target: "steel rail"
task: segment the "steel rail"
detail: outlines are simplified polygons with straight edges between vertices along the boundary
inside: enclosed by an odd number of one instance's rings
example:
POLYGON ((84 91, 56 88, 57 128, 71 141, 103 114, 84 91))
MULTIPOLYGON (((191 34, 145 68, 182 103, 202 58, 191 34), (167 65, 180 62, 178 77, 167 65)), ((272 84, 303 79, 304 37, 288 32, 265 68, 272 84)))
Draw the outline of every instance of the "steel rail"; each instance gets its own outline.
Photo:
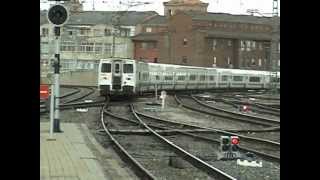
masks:
MULTIPOLYGON (((244 152, 252 152, 258 155, 266 160, 274 161, 276 162, 280 162, 280 157, 255 150, 254 149, 241 146, 239 146, 239 149, 244 152)), ((220 141, 216 139, 213 139, 199 135, 195 135, 191 133, 185 132, 181 130, 181 131, 177 129, 173 129, 178 133, 195 138, 196 138, 209 142, 220 144, 220 141)), ((108 115, 121 120, 133 123, 133 124, 140 125, 140 122, 121 117, 122 116, 119 116, 107 111, 103 112, 106 113, 108 115)), ((154 117, 135 111, 138 116, 142 116, 156 120, 166 123, 170 123, 172 122, 170 121, 163 120, 156 117, 154 117)), ((163 127, 151 124, 152 123, 146 123, 151 127, 156 128, 164 130, 174 130, 171 128, 163 127)), ((244 139, 244 136, 228 132, 224 135, 236 135, 244 139)), ((210 131, 220 133, 217 131, 215 131, 211 129, 203 128, 203 129, 208 130, 210 131)), ((194 127, 200 129, 202 129, 201 127, 191 125, 190 127, 194 127)), ((177 123, 173 122, 171 123, 176 124, 177 123)), ((186 124, 181 124, 184 125, 186 124)))
POLYGON ((107 135, 110 139, 112 143, 114 148, 123 161, 128 162, 129 162, 132 168, 138 177, 139 177, 144 180, 155 180, 156 178, 153 174, 146 169, 126 151, 124 147, 120 145, 120 144, 112 135, 107 128, 105 124, 104 117, 104 113, 106 106, 107 108, 107 102, 106 105, 104 105, 100 113, 101 117, 101 122, 104 130, 107 135))
POLYGON ((175 94, 175 99, 177 103, 186 108, 194 111, 210 115, 223 118, 229 119, 241 122, 249 123, 253 124, 267 126, 267 127, 271 127, 274 126, 269 123, 263 122, 258 122, 254 120, 250 119, 246 119, 242 118, 231 117, 227 115, 225 115, 214 113, 207 111, 192 107, 181 102, 175 94))
POLYGON ((191 94, 191 99, 192 99, 198 103, 199 104, 208 108, 222 112, 230 114, 237 116, 253 119, 263 122, 270 123, 274 123, 278 125, 280 125, 280 121, 278 120, 262 117, 260 117, 252 115, 242 114, 234 112, 220 108, 209 105, 202 102, 196 98, 192 95, 191 94))
POLYGON ((186 151, 180 147, 176 145, 172 142, 168 140, 159 134, 157 133, 145 123, 141 120, 139 116, 135 113, 133 105, 131 103, 130 107, 133 114, 142 126, 149 130, 153 134, 159 139, 171 147, 173 151, 177 153, 179 155, 185 160, 189 162, 196 167, 200 169, 205 171, 208 175, 214 178, 220 179, 222 180, 226 179, 227 180, 236 180, 236 178, 235 178, 230 175, 211 165, 207 163, 195 156, 186 151))

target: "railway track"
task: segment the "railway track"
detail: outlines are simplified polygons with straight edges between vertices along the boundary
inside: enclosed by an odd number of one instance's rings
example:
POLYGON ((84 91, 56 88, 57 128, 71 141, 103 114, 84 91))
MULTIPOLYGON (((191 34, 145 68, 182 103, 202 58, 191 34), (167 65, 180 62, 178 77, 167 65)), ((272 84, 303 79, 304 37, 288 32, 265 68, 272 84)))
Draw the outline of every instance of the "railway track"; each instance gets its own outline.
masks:
POLYGON ((281 121, 257 118, 253 119, 246 116, 242 116, 237 114, 226 112, 228 111, 222 110, 221 112, 217 112, 219 111, 217 108, 215 112, 212 111, 216 109, 214 109, 207 105, 204 105, 200 103, 196 102, 194 103, 195 100, 189 97, 184 96, 183 101, 181 101, 181 97, 183 97, 179 95, 180 99, 175 94, 175 99, 177 103, 186 108, 195 111, 213 116, 223 118, 230 120, 257 125, 268 127, 277 126, 279 126, 280 122, 281 121), (188 100, 188 103, 184 102, 188 100))
MULTIPOLYGON (((217 111, 226 113, 231 114, 236 116, 248 118, 263 122, 270 123, 276 123, 278 126, 280 123, 280 121, 276 119, 272 118, 263 117, 252 115, 247 114, 243 114, 239 113, 224 109, 211 105, 209 105, 201 101, 196 97, 192 95, 191 98, 198 103, 204 106, 214 110, 217 111)), ((231 105, 234 107, 236 107, 236 105, 231 105)), ((276 114, 279 116, 280 116, 280 114, 276 114)), ((238 110, 238 107, 237 108, 238 110)))
MULTIPOLYGON (((280 147, 280 143, 266 139, 251 137, 239 134, 226 130, 217 129, 183 123, 166 120, 135 111, 137 115, 144 118, 144 120, 148 122, 150 126, 152 126, 155 128, 162 128, 170 130, 171 129, 178 130, 177 132, 173 131, 172 133, 186 133, 189 135, 193 136, 197 135, 201 139, 209 141, 216 143, 220 143, 219 139, 221 135, 237 136, 240 137, 243 144, 242 150, 252 152, 259 155, 267 160, 280 161, 280 155, 279 157, 280 147), (268 151, 269 148, 269 153, 268 151)), ((166 132, 169 133, 171 132, 166 132)))
MULTIPOLYGON (((131 106, 131 110, 133 114, 124 113, 129 115, 129 118, 125 118, 121 113, 121 115, 117 115, 105 110, 104 113, 109 117, 115 118, 121 120, 126 123, 119 125, 115 125, 111 126, 109 121, 106 126, 109 132, 113 136, 123 136, 127 137, 140 136, 151 136, 155 137, 163 143, 170 147, 175 153, 183 157, 188 162, 202 171, 207 172, 207 174, 216 179, 225 179, 225 177, 217 177, 216 172, 211 172, 212 168, 207 168, 200 164, 198 165, 199 161, 193 159, 189 159, 190 157, 174 147, 176 146, 185 151, 191 155, 196 157, 200 160, 206 163, 211 166, 215 166, 216 164, 220 164, 218 167, 230 167, 226 169, 222 168, 223 172, 228 174, 235 179, 239 174, 235 173, 235 171, 239 171, 238 167, 232 170, 230 166, 228 165, 236 162, 229 162, 219 161, 216 159, 215 151, 217 150, 219 142, 218 137, 214 139, 207 136, 196 135, 195 132, 200 129, 197 127, 190 127, 178 125, 169 125, 168 123, 158 122, 150 122, 153 121, 145 117, 135 110, 133 105, 131 106), (199 151, 201 149, 208 149, 208 153, 199 151), (131 128, 128 124, 133 123, 136 127, 131 128), (139 129, 138 127, 142 127, 144 129, 139 129), (192 143, 188 141, 193 139, 192 143), (134 116, 136 118, 133 120, 134 116), (190 143, 183 143, 188 142, 190 143), (223 166, 220 165, 224 164, 223 166)), ((253 152, 263 159, 274 162, 278 163, 280 161, 280 157, 278 157, 266 154, 267 153, 257 154, 260 153, 254 150, 250 152, 253 152)), ((241 151, 248 152, 248 148, 244 147, 241 147, 241 151)), ((149 149, 145 145, 142 149, 149 149)), ((166 179, 182 179, 180 178, 171 178, 166 179)), ((138 158, 141 158, 141 153, 140 152, 138 158)), ((203 132, 207 132, 211 130, 206 130, 203 132)), ((133 156, 137 156, 134 152, 133 156)), ((135 161, 139 162, 142 160, 137 160, 135 161)), ((149 171, 154 172, 154 169, 149 171)), ((138 142, 140 140, 134 139, 138 142)), ((131 154, 128 151, 127 154, 131 154)), ((145 166, 148 170, 147 166, 145 166)))
MULTIPOLYGON (((103 106, 105 102, 105 100, 98 100, 90 102, 78 102, 81 100, 91 95, 95 92, 95 89, 91 87, 80 87, 87 90, 83 92, 85 93, 81 93, 81 89, 73 87, 68 86, 66 87, 74 89, 76 90, 66 93, 59 98, 63 99, 68 98, 68 99, 61 102, 60 105, 61 110, 66 110, 68 109, 79 108, 98 107, 103 106), (80 94, 79 96, 70 98, 72 96, 76 94, 80 94)), ((45 114, 49 112, 44 102, 41 104, 40 105, 40 114, 45 114)))
MULTIPOLYGON (((136 117, 136 121, 130 121, 137 124, 136 127, 141 127, 145 130, 147 130, 151 133, 153 138, 157 139, 158 142, 161 142, 162 146, 166 147, 166 148, 170 149, 171 153, 173 153, 191 164, 203 173, 208 173, 206 174, 215 179, 235 179, 235 178, 205 162, 176 145, 172 142, 162 136, 150 127, 145 123, 135 114, 132 114, 136 117)), ((140 172, 146 170, 141 164, 141 163, 132 156, 130 158, 130 152, 129 154, 121 144, 114 138, 114 134, 112 134, 105 124, 106 123, 103 119, 103 114, 102 116, 102 123, 104 127, 104 130, 112 140, 113 144, 117 146, 116 150, 120 150, 119 154, 127 157, 123 157, 123 159, 129 159, 130 165, 136 167, 132 169, 138 169, 137 175, 143 179, 155 179, 154 175, 146 175, 151 173, 140 172)), ((114 115, 112 116, 121 119, 123 118, 118 116, 114 115)), ((105 111, 103 111, 109 115, 111 114, 105 111)), ((134 136, 131 133, 130 137, 134 136)), ((160 169, 155 170, 160 172, 160 169)), ((163 176, 167 176, 164 173, 163 176)), ((191 178, 186 177, 187 179, 191 178)), ((148 147, 144 147, 144 149, 146 148, 148 147)))

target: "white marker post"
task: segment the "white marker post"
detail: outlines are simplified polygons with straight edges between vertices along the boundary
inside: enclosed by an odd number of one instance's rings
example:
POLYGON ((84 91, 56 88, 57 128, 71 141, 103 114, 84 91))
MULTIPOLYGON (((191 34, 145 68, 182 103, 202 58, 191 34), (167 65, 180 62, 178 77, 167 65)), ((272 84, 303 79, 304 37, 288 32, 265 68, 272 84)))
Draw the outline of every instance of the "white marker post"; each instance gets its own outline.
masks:
POLYGON ((157 84, 155 84, 155 99, 157 103, 158 98, 157 95, 158 97, 157 88, 157 84))
POLYGON ((161 91, 161 96, 160 97, 162 100, 162 110, 164 110, 165 106, 165 105, 166 91, 161 91))

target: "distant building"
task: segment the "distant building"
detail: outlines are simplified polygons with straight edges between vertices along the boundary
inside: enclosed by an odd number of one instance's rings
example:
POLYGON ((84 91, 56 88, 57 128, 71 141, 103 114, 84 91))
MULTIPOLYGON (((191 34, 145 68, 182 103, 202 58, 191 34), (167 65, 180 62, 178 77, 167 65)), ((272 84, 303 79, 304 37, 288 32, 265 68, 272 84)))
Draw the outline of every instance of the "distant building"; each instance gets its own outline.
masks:
POLYGON ((141 60, 152 62, 166 63, 210 67, 234 68, 263 70, 278 70, 280 67, 280 17, 260 17, 244 15, 234 15, 222 13, 213 13, 207 12, 207 6, 209 5, 198 0, 172 0, 164 3, 165 16, 156 15, 149 18, 144 21, 137 26, 136 36, 132 37, 134 44, 134 58, 141 60))
MULTIPOLYGON (((114 52, 114 57, 133 58, 133 43, 130 37, 135 35, 136 25, 148 17, 158 14, 152 11, 141 12, 131 11, 82 11, 82 6, 78 0, 74 0, 64 4, 69 8, 71 13, 69 20, 66 25, 63 26, 61 33, 61 45, 60 49, 62 70, 75 69, 90 69, 97 68, 98 61, 103 58, 107 58, 113 56, 113 50, 114 52)), ((55 58, 54 57, 55 50, 53 26, 48 22, 46 17, 47 11, 40 11, 40 27, 41 61, 42 69, 49 68, 50 60, 55 58)))

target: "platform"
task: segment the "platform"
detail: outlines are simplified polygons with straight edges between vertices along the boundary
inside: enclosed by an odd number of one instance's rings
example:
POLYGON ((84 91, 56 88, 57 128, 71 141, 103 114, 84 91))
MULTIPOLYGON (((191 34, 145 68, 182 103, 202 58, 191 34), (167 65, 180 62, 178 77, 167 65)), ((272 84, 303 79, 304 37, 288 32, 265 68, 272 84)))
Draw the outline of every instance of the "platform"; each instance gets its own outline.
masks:
POLYGON ((66 123, 62 123, 61 125, 63 128, 64 133, 54 133, 53 140, 49 140, 49 123, 40 123, 40 180, 105 180, 107 179, 103 173, 103 169, 96 157, 92 152, 85 141, 84 136, 79 127, 81 126, 80 124, 66 123))

